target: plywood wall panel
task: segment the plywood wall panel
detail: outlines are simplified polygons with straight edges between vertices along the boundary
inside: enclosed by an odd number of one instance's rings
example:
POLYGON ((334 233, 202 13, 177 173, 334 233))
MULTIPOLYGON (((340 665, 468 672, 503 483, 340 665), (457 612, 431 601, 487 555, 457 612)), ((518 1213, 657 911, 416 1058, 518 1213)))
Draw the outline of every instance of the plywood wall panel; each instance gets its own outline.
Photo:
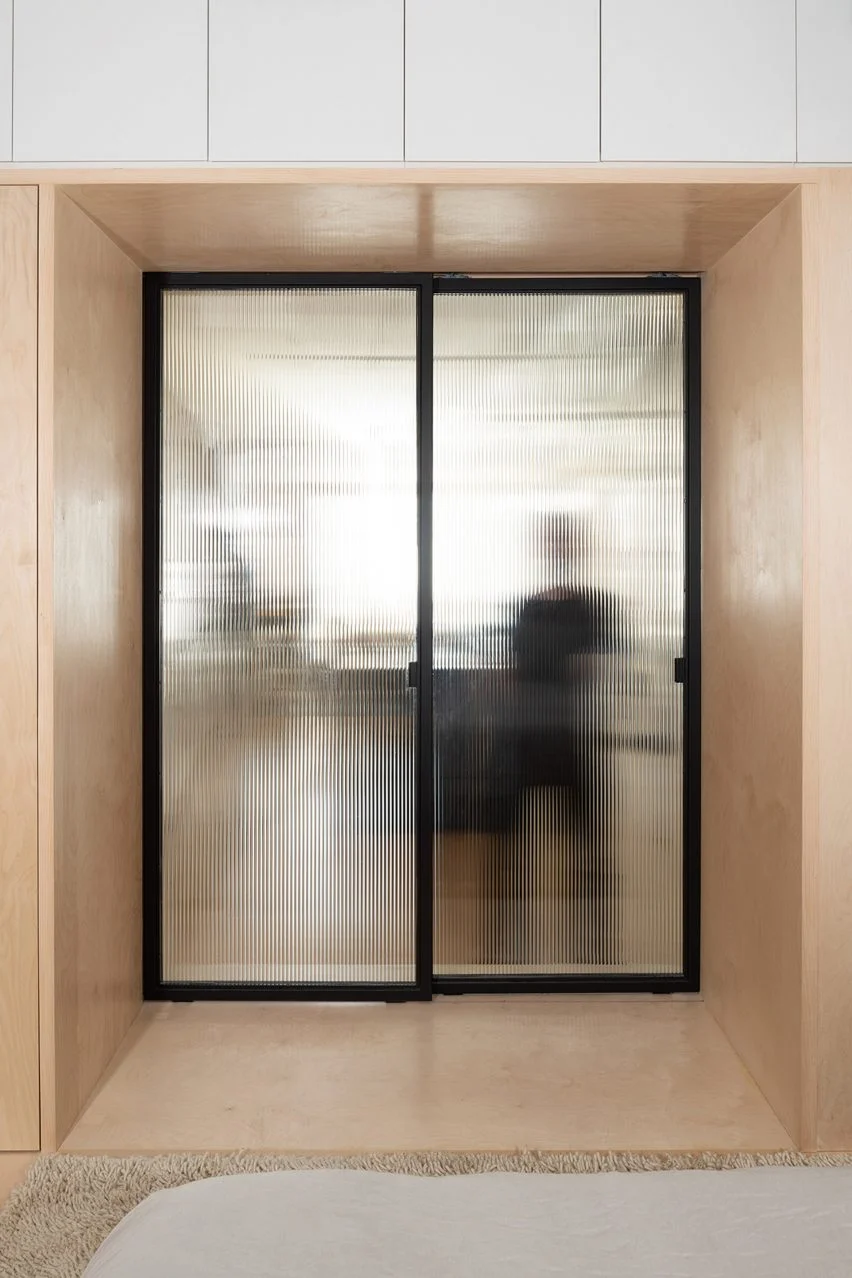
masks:
POLYGON ((33 187, 0 189, 0 509, 0 1150, 31 1150, 39 1148, 37 850, 37 517, 36 494, 37 444, 37 273, 38 191, 33 187))
POLYGON ((55 206, 53 373, 53 828, 55 1078, 56 1140, 66 1135, 141 1006, 141 278, 139 270, 91 220, 60 193, 55 206))
POLYGON ((705 280, 702 446, 703 498, 703 985, 706 1001, 788 1130, 797 1139, 801 1122, 802 942, 802 451, 803 429, 801 196, 793 193, 717 263, 705 280))
POLYGON ((806 414, 805 427, 807 539, 805 682, 804 841, 805 1002, 808 1013, 803 1044, 803 1069, 810 1082, 805 1141, 811 1147, 829 1150, 852 1150, 852 764, 852 502, 852 181, 852 174, 842 171, 809 192, 805 205, 805 281, 809 302, 805 332, 806 414))

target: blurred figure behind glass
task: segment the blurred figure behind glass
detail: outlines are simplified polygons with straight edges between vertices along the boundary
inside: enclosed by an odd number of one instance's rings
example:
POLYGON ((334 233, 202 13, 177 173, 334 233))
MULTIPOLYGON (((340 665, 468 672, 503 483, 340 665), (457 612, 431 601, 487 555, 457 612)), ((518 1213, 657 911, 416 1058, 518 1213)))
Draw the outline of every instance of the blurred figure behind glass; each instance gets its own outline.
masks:
POLYGON ((513 744, 519 801, 525 791, 548 788, 557 792, 559 809, 573 834, 574 852, 570 873, 572 895, 591 898, 602 892, 608 872, 607 833, 602 818, 607 806, 605 752, 600 737, 600 655, 612 649, 613 609, 611 600, 590 583, 594 559, 589 529, 571 514, 551 514, 542 519, 541 540, 544 580, 552 583, 525 600, 519 609, 513 637, 515 677, 513 744))

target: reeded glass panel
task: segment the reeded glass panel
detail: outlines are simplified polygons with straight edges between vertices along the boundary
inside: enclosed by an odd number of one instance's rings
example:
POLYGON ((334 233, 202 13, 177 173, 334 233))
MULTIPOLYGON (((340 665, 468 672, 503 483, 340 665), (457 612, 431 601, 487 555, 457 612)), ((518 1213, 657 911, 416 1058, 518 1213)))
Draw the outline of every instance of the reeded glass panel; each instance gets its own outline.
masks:
POLYGON ((673 678, 684 634, 684 331, 680 295, 447 294, 435 298, 434 547, 436 802, 436 971, 440 974, 678 973, 682 968, 682 689, 673 678))
POLYGON ((162 977, 165 982, 412 982, 414 978, 414 820, 415 694, 407 689, 407 667, 417 654, 416 294, 412 289, 169 290, 164 294, 162 450, 162 977))

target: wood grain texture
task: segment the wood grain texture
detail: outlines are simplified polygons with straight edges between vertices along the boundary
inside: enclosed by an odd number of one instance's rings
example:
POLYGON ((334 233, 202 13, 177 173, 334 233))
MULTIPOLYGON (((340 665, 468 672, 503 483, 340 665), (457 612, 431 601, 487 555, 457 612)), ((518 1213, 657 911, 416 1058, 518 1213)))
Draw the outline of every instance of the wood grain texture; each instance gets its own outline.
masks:
POLYGON ((806 428, 808 539, 808 607, 813 613, 806 630, 805 679, 810 696, 805 724, 805 884, 806 998, 812 1007, 804 1043, 805 1067, 814 1084, 807 1143, 821 1149, 852 1149, 852 787, 849 761, 852 708, 852 520, 849 501, 852 466, 852 174, 840 171, 812 193, 806 206, 806 282, 813 301, 808 310, 805 365, 808 390, 806 428))
MULTIPOLYGON (((60 177, 119 240, 121 227, 136 236, 132 254, 151 265, 248 266, 265 261, 284 267, 420 265, 457 249, 469 270, 581 270, 583 232, 593 236, 594 271, 607 242, 616 254, 642 244, 713 262, 705 292, 705 734, 704 981, 709 1005, 788 1128, 808 1148, 852 1148, 852 814, 846 748, 852 697, 849 601, 852 597, 852 521, 849 517, 852 291, 852 175, 793 167, 782 170, 548 170, 360 173, 209 170, 63 173, 60 177), (630 208, 650 222, 661 207, 680 210, 680 239, 672 242, 674 219, 660 230, 629 226, 630 208), (562 188, 588 202, 575 223, 562 188), (702 192, 696 215, 684 198, 685 187, 702 192), (606 225, 588 228, 595 200, 606 225), (709 187, 720 219, 707 221, 709 187), (808 178, 790 200, 790 183, 808 178)), ((138 753, 139 687, 130 673, 138 659, 138 530, 128 504, 133 441, 139 441, 138 271, 60 192, 54 338, 54 190, 44 185, 39 202, 39 868, 42 1118, 45 1149, 62 1139, 139 1006, 138 753), (54 446, 58 465, 54 511, 54 446)), ((18 193, 26 173, 0 172, 0 199, 18 193)), ((635 257, 616 269, 639 270, 635 257)), ((675 270, 671 256, 655 266, 675 270)))
POLYGON ((38 372, 38 837, 38 897, 41 1148, 48 1151, 57 1147, 56 1117, 55 919, 54 860, 54 690, 53 667, 54 624, 54 503, 54 281, 56 192, 52 186, 39 187, 38 212, 39 221, 38 372))
POLYGON ((63 1146, 66 1151, 315 1150, 764 1150, 790 1147, 789 1137, 701 1000, 646 997, 545 995, 507 999, 469 996, 423 1004, 357 1006, 241 1003, 146 1004, 98 1091, 63 1146))
POLYGON ((803 424, 802 475, 803 629, 802 785, 802 1015, 801 1054, 802 1104, 800 1142, 805 1150, 818 1150, 819 1115, 818 1111, 819 963, 819 906, 820 884, 819 830, 820 622, 819 558, 820 366, 819 292, 821 192, 815 184, 802 188, 803 324, 803 424))
POLYGON ((508 185, 521 188, 543 185, 655 184, 748 185, 793 185, 830 178, 834 170, 827 166, 799 164, 612 164, 602 163, 546 165, 419 165, 415 164, 370 166, 260 164, 246 167, 235 164, 202 163, 189 166, 73 166, 28 168, 23 164, 0 166, 0 184, 50 183, 63 188, 82 184, 94 186, 119 185, 274 185, 333 186, 357 184, 363 186, 419 186, 425 184, 472 186, 508 185))
POLYGON ((141 999, 141 273, 71 201, 59 193, 55 211, 53 422, 53 620, 54 884, 56 1140, 65 1136, 138 1012, 141 999))
POLYGON ((795 1140, 801 1124, 802 941, 802 452, 803 432, 801 196, 795 192, 711 270, 705 280, 703 373, 703 826, 702 830, 703 987, 707 1004, 795 1140))
POLYGON ((0 825, 0 1150, 34 1150, 39 1148, 37 789, 37 519, 36 488, 37 452, 37 272, 38 188, 0 189, 0 490, 0 825))
POLYGON ((790 184, 669 182, 517 184, 504 176, 500 182, 463 184, 421 179, 419 184, 399 182, 396 173, 385 173, 384 184, 355 181, 351 172, 347 184, 301 183, 82 185, 65 187, 69 195, 143 267, 167 270, 369 270, 569 272, 701 271, 715 262, 791 191, 790 184))

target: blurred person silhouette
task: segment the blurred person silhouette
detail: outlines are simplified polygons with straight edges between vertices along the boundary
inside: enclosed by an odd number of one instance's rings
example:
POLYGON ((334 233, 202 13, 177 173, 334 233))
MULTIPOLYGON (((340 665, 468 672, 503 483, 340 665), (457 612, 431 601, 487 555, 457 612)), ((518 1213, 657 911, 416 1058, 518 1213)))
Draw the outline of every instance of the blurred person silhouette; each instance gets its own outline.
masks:
POLYGON ((517 808, 528 791, 549 790, 555 799, 554 810, 563 835, 570 833, 570 854, 562 856, 560 870, 571 898, 583 906, 589 923, 585 959, 605 962, 614 938, 607 938, 605 899, 611 895, 612 875, 609 832, 605 818, 609 807, 607 753, 603 734, 601 685, 603 656, 614 649, 614 604, 612 598, 593 584, 595 552, 589 525, 574 514, 558 512, 544 516, 539 524, 539 549, 544 587, 522 601, 513 630, 514 681, 511 744, 517 808))
MULTIPOLYGON (((618 626, 614 598, 594 582, 599 551, 588 523, 575 514, 559 512, 536 518, 534 529, 540 588, 520 601, 505 620, 505 667, 484 673, 461 670, 440 672, 435 683, 440 792, 439 830, 490 840, 480 848, 486 875, 481 888, 494 913, 493 953, 481 956, 489 962, 534 962, 530 948, 544 943, 530 927, 524 885, 535 879, 533 860, 556 871, 551 881, 568 908, 558 915, 559 949, 547 958, 592 963, 616 961, 618 905, 609 828, 610 786, 604 703, 608 673, 603 669, 606 655, 615 651, 618 626)), ((471 851, 471 845, 458 844, 454 855, 471 851)))

